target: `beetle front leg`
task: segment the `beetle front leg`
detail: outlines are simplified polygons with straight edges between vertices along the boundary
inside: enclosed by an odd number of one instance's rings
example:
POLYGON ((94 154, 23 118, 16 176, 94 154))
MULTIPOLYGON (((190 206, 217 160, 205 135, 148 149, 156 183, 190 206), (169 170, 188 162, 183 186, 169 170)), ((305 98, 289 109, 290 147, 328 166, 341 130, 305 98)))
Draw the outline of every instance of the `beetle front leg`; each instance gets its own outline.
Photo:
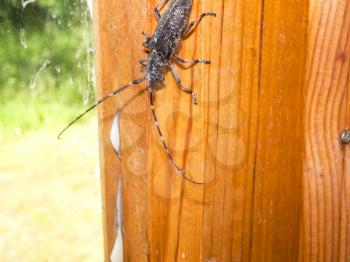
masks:
POLYGON ((139 62, 141 66, 140 69, 141 72, 144 72, 146 70, 147 62, 147 58, 145 58, 139 61, 139 62))
POLYGON ((205 16, 214 16, 215 18, 216 14, 213 12, 205 12, 207 13, 202 13, 197 19, 189 23, 182 33, 182 37, 185 38, 189 36, 193 30, 201 21, 205 16))

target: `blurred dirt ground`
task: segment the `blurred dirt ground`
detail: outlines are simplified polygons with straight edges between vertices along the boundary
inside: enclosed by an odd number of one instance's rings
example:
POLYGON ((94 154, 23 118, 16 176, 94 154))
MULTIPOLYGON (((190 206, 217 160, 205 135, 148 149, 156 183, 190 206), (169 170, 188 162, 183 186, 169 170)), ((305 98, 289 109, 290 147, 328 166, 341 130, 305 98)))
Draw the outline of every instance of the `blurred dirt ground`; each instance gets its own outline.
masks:
POLYGON ((53 128, 30 133, 20 138, 13 138, 7 139, 0 136, 0 262, 6 262, 20 261, 29 262, 48 261, 52 262, 61 261, 67 262, 74 261, 103 261, 102 218, 98 161, 97 127, 93 121, 89 121, 71 128, 61 140, 57 140, 58 129, 53 128))

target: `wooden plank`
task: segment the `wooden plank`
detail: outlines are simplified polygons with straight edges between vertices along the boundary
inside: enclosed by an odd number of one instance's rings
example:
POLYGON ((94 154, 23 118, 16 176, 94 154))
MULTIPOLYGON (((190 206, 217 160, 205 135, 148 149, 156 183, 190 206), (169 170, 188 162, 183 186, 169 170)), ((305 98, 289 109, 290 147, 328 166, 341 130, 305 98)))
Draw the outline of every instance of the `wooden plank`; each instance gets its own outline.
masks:
MULTIPOLYGON (((344 148, 340 148, 338 141, 339 128, 346 128, 346 100, 342 97, 349 83, 348 60, 349 5, 348 1, 311 1, 308 15, 308 2, 300 0, 272 1, 274 0, 195 1, 191 19, 206 11, 216 11, 217 19, 205 18, 194 34, 183 43, 180 55, 187 58, 206 58, 212 61, 211 66, 201 65, 180 72, 181 79, 199 94, 199 105, 193 106, 190 97, 179 90, 169 73, 166 77, 166 88, 156 94, 156 108, 165 137, 177 161, 186 168, 188 176, 207 183, 203 186, 192 185, 178 176, 164 153, 150 117, 147 94, 140 92, 142 86, 131 89, 114 100, 102 105, 99 109, 105 233, 107 261, 113 245, 116 227, 116 207, 117 175, 121 172, 123 177, 125 261, 296 261, 297 257, 304 261, 348 259, 348 210, 349 182, 345 175, 349 167, 344 159, 344 148), (121 125, 123 154, 121 162, 117 160, 108 140, 111 120, 117 108, 122 109, 121 125), (303 110, 304 98, 305 58, 308 50, 309 54, 307 61, 305 114, 303 110), (301 215, 301 186, 304 161, 304 209, 301 215), (305 159, 301 153, 305 142, 306 148, 305 159), (310 27, 306 22, 308 16, 310 27)), ((141 30, 151 32, 155 25, 152 9, 154 1, 105 0, 95 2, 97 22, 98 78, 99 96, 141 75, 136 64, 143 56, 141 30)))
POLYGON ((151 173, 150 211, 151 210, 149 235, 151 248, 151 261, 229 261, 249 258, 252 198, 252 186, 254 165, 257 110, 259 47, 261 1, 195 1, 191 19, 197 17, 201 12, 210 10, 217 13, 217 19, 206 18, 194 34, 184 42, 180 55, 187 58, 206 58, 212 61, 211 66, 197 66, 181 73, 182 80, 195 89, 199 96, 198 106, 192 106, 190 97, 178 90, 173 79, 168 76, 167 89, 158 95, 159 99, 157 105, 162 125, 167 131, 166 137, 173 149, 177 148, 176 157, 185 166, 189 176, 197 180, 206 182, 205 186, 192 185, 178 177, 171 166, 162 166, 168 161, 156 137, 152 131, 152 159, 163 159, 155 165, 160 166, 151 173))
MULTIPOLYGON (((100 107, 98 110, 99 123, 100 159, 101 184, 102 196, 103 218, 105 257, 105 261, 109 261, 109 255, 112 249, 116 232, 116 203, 118 174, 120 169, 115 158, 111 157, 113 154, 113 150, 108 144, 108 140, 106 140, 108 132, 108 124, 111 120, 113 116, 113 109, 114 101, 111 100, 106 102, 109 106, 100 107)), ((114 66, 113 60, 109 60, 109 55, 113 49, 112 44, 109 40, 110 38, 110 34, 103 25, 109 24, 106 8, 114 1, 107 2, 102 5, 101 6, 99 1, 94 1, 94 26, 96 57, 96 75, 97 97, 101 97, 108 88, 112 88, 115 75, 111 73, 114 66)))
POLYGON ((345 147, 339 144, 339 134, 341 130, 349 127, 348 99, 350 70, 349 66, 350 44, 350 1, 346 0, 327 1, 323 0, 310 0, 309 24, 308 35, 308 52, 306 80, 305 139, 304 190, 304 200, 303 231, 301 237, 301 252, 300 261, 350 261, 349 241, 350 237, 349 224, 349 193, 350 185, 348 177, 350 173, 348 148, 345 155, 345 147))
MULTIPOLYGON (((95 33, 97 56, 96 62, 97 74, 97 96, 101 97, 119 86, 129 82, 140 74, 136 64, 143 54, 141 46, 142 39, 140 29, 144 27, 146 14, 143 1, 125 1, 105 0, 94 2, 95 33), (130 15, 137 14, 137 16, 130 15)), ((141 152, 145 139, 144 133, 140 138, 138 131, 143 131, 143 127, 146 126, 146 112, 139 109, 141 104, 145 110, 147 102, 141 97, 137 97, 125 106, 132 96, 136 94, 137 90, 131 90, 126 92, 118 99, 106 101, 99 109, 100 145, 100 157, 102 182, 105 246, 105 260, 108 261, 113 247, 117 229, 116 210, 117 183, 119 174, 125 174, 124 178, 128 177, 124 171, 125 165, 121 165, 109 141, 110 130, 113 117, 118 109, 122 111, 121 125, 125 128, 122 133, 123 149, 123 156, 126 160, 131 151, 141 152), (129 144, 134 145, 128 150, 129 144), (137 147, 138 151, 133 150, 137 147)), ((129 187, 123 186, 125 207, 131 207, 137 205, 141 209, 140 199, 143 195, 143 175, 135 177, 142 180, 142 185, 137 185, 123 180, 129 187), (135 195, 129 193, 128 188, 136 186, 135 195)), ((128 232, 125 234, 126 250, 130 241, 143 244, 136 249, 142 251, 147 242, 141 231, 130 238, 128 232)), ((124 218, 125 229, 141 228, 137 222, 142 221, 141 216, 135 220, 129 219, 127 211, 124 218)), ((143 261, 141 260, 134 260, 132 254, 129 261, 143 261)))
POLYGON ((261 55, 259 81, 260 92, 259 97, 259 128, 257 140, 257 154, 255 164, 254 198, 251 261, 296 261, 298 257, 299 231, 299 220, 302 203, 301 193, 303 149, 303 105, 304 69, 306 54, 306 28, 308 6, 306 1, 264 1, 263 6, 261 55))

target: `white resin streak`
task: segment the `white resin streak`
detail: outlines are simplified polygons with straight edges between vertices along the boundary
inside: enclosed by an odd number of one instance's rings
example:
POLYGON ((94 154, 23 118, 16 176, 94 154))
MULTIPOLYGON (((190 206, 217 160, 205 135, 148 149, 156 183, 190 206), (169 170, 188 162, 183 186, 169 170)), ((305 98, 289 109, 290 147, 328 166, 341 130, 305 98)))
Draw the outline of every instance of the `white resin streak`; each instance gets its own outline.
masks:
POLYGON ((117 230, 117 234, 112 252, 110 256, 110 258, 111 262, 123 262, 123 245, 122 224, 122 187, 121 176, 119 176, 118 183, 117 207, 117 225, 118 229, 117 230))
MULTIPOLYGON (((110 256, 111 262, 123 262, 123 246, 122 223, 122 187, 121 176, 120 175, 118 179, 118 183, 117 208, 117 234, 112 252, 110 256)), ((121 113, 117 112, 114 117, 112 123, 110 134, 110 140, 113 147, 119 158, 121 153, 120 128, 120 114, 121 113)))
POLYGON ((120 128, 120 114, 121 113, 117 112, 113 119, 111 128, 110 133, 110 141, 116 153, 119 158, 121 157, 121 147, 120 128))

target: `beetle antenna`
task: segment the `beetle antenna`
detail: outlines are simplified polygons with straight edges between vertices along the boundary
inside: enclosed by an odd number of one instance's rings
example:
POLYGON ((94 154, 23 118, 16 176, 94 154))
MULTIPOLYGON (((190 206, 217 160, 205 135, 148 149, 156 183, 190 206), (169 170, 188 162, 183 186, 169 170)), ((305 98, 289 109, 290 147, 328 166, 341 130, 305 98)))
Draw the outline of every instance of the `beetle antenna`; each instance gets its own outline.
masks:
POLYGON ((202 182, 198 182, 189 177, 186 176, 186 174, 185 170, 180 167, 177 163, 170 151, 165 141, 161 130, 159 126, 158 119, 155 111, 153 98, 153 94, 151 89, 149 89, 149 94, 150 104, 154 122, 159 136, 162 144, 167 154, 173 165, 179 174, 185 179, 194 184, 200 185, 204 185, 206 183, 202 182))
POLYGON ((101 103, 118 94, 124 90, 131 86, 136 85, 144 81, 145 79, 146 78, 142 78, 134 80, 133 81, 115 90, 109 94, 105 96, 96 102, 90 107, 83 112, 83 113, 79 115, 72 121, 59 133, 58 138, 59 139, 60 139, 63 133, 69 128, 86 114, 97 106, 101 103))

